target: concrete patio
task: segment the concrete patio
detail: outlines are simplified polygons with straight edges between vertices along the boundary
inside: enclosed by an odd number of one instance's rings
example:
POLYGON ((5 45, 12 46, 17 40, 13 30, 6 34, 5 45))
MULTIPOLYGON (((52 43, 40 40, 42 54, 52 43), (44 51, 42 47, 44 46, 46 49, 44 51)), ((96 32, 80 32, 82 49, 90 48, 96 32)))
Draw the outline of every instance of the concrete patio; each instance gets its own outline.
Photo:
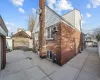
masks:
POLYGON ((37 54, 34 53, 30 51, 24 52, 25 51, 16 50, 9 53, 7 53, 7 64, 5 69, 1 71, 0 72, 0 80, 100 80, 100 60, 97 53, 97 49, 95 48, 88 48, 85 50, 80 54, 79 54, 75 57, 69 61, 69 62, 62 66, 57 65, 46 59, 40 59, 37 54))

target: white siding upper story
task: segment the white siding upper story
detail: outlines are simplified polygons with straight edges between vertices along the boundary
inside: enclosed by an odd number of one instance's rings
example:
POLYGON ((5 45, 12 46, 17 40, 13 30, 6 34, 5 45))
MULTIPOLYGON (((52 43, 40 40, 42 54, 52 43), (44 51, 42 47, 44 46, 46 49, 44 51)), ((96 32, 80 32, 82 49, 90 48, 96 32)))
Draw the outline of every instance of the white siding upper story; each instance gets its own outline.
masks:
POLYGON ((75 27, 80 31, 81 31, 82 19, 80 11, 76 10, 75 11, 75 27))
POLYGON ((75 9, 66 14, 62 16, 64 19, 71 23, 74 27, 80 31, 81 31, 81 24, 82 20, 80 11, 75 9))
MULTIPOLYGON (((45 6, 45 30, 45 34, 44 34, 46 38, 47 33, 46 32, 47 32, 46 28, 51 26, 52 25, 53 25, 61 21, 61 17, 52 11, 49 7, 45 6)), ((38 40, 38 34, 40 25, 39 24, 39 15, 37 13, 35 23, 33 31, 35 38, 35 40, 38 40)))
POLYGON ((65 20, 69 22, 74 26, 75 24, 75 11, 74 10, 62 16, 65 20))
POLYGON ((46 28, 51 26, 52 25, 53 25, 61 21, 61 17, 50 9, 50 8, 46 6, 45 9, 45 26, 46 28))
MULTIPOLYGON (((72 27, 73 26, 73 28, 77 29, 78 30, 81 31, 81 21, 83 20, 81 19, 81 14, 80 14, 80 11, 77 10, 75 9, 69 12, 70 12, 61 17, 61 16, 58 15, 57 13, 55 13, 53 10, 50 9, 49 7, 45 6, 45 34, 44 35, 47 36, 47 30, 46 29, 47 29, 47 27, 49 27, 61 21, 63 21, 66 22, 66 23, 69 25, 68 23, 72 24, 70 25, 72 27), (64 18, 64 19, 61 18, 64 18), (64 19, 66 19, 64 20, 64 19), (67 23, 67 22, 69 22, 67 23), (71 25, 72 25, 72 26, 71 25)), ((35 25, 34 26, 33 32, 35 37, 35 40, 38 40, 38 32, 39 32, 39 27, 40 27, 40 24, 39 24, 39 15, 38 14, 36 15, 35 25)))
MULTIPOLYGON (((49 7, 45 6, 45 28, 46 28, 59 22, 60 22, 61 19, 59 15, 55 14, 49 7)), ((39 32, 39 15, 37 14, 34 27, 33 33, 37 32, 38 30, 39 32)))

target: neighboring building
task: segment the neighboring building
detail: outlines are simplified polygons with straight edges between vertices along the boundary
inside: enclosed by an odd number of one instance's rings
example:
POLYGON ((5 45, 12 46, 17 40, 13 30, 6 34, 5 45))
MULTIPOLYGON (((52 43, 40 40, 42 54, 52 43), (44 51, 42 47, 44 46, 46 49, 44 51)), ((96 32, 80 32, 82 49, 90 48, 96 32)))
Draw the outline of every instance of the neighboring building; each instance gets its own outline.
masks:
POLYGON ((96 46, 97 44, 97 40, 94 38, 93 33, 88 33, 86 34, 85 35, 85 40, 86 46, 96 46))
POLYGON ((13 42, 14 49, 17 48, 25 46, 29 48, 33 48, 33 40, 31 34, 31 32, 29 31, 25 31, 21 29, 19 29, 18 28, 17 33, 13 34, 12 38, 14 43, 13 42))
POLYGON ((0 70, 4 69, 4 68, 6 64, 6 36, 8 35, 8 31, 4 22, 1 16, 0 17, 0 70))
MULTIPOLYGON (((79 53, 81 48, 82 48, 83 44, 81 28, 81 23, 82 19, 81 18, 81 14, 79 10, 75 9, 70 12, 69 13, 64 15, 65 16, 61 16, 59 15, 47 6, 45 6, 45 25, 44 42, 43 48, 44 50, 44 54, 48 59, 52 60, 57 63, 57 64, 62 65, 75 56, 79 53)), ((40 29, 39 20, 39 16, 37 13, 37 15, 34 27, 33 34, 34 32, 35 41, 37 49, 39 48, 38 42, 40 41, 38 40, 39 34, 39 27, 40 29)))

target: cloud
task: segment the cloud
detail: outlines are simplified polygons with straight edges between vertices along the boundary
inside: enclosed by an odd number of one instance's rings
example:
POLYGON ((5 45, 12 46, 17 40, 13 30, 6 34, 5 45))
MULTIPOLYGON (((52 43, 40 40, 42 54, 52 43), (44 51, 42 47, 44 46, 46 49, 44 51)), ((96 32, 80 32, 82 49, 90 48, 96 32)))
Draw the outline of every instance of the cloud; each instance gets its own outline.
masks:
POLYGON ((86 7, 89 9, 91 8, 91 5, 89 4, 88 3, 86 7))
POLYGON ((36 9, 34 8, 32 8, 32 13, 34 16, 35 18, 36 14, 36 9))
POLYGON ((93 3, 93 8, 98 8, 96 7, 100 6, 100 0, 91 0, 92 5, 93 3))
POLYGON ((82 19, 82 26, 85 25, 86 22, 84 17, 82 13, 81 15, 82 19))
POLYGON ((62 13, 62 11, 67 10, 72 10, 73 8, 71 2, 67 0, 47 0, 48 4, 49 7, 59 13, 62 13))
POLYGON ((36 9, 34 8, 32 8, 32 12, 35 13, 36 13, 36 9))
POLYGON ((48 6, 52 9, 53 9, 55 4, 56 4, 56 0, 47 0, 48 4, 48 6))
POLYGON ((15 28, 16 27, 14 23, 9 22, 5 22, 6 25, 9 32, 13 31, 15 28))
POLYGON ((11 29, 10 27, 7 28, 9 32, 11 29))
POLYGON ((24 0, 11 0, 12 4, 16 6, 23 6, 24 0))
POLYGON ((24 9, 20 8, 18 10, 20 11, 18 12, 25 13, 24 9))
POLYGON ((86 13, 86 15, 88 18, 92 16, 90 13, 86 13))
POLYGON ((12 26, 10 27, 14 26, 13 27, 16 25, 14 23, 6 22, 5 21, 6 26, 12 26))

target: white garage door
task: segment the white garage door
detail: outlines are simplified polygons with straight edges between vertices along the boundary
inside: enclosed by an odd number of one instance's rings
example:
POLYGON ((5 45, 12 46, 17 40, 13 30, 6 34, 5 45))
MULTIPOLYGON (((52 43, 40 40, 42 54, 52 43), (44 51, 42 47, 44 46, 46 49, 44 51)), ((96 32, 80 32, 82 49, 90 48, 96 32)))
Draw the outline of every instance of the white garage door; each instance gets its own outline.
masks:
POLYGON ((0 71, 1 69, 1 36, 0 38, 0 71))

